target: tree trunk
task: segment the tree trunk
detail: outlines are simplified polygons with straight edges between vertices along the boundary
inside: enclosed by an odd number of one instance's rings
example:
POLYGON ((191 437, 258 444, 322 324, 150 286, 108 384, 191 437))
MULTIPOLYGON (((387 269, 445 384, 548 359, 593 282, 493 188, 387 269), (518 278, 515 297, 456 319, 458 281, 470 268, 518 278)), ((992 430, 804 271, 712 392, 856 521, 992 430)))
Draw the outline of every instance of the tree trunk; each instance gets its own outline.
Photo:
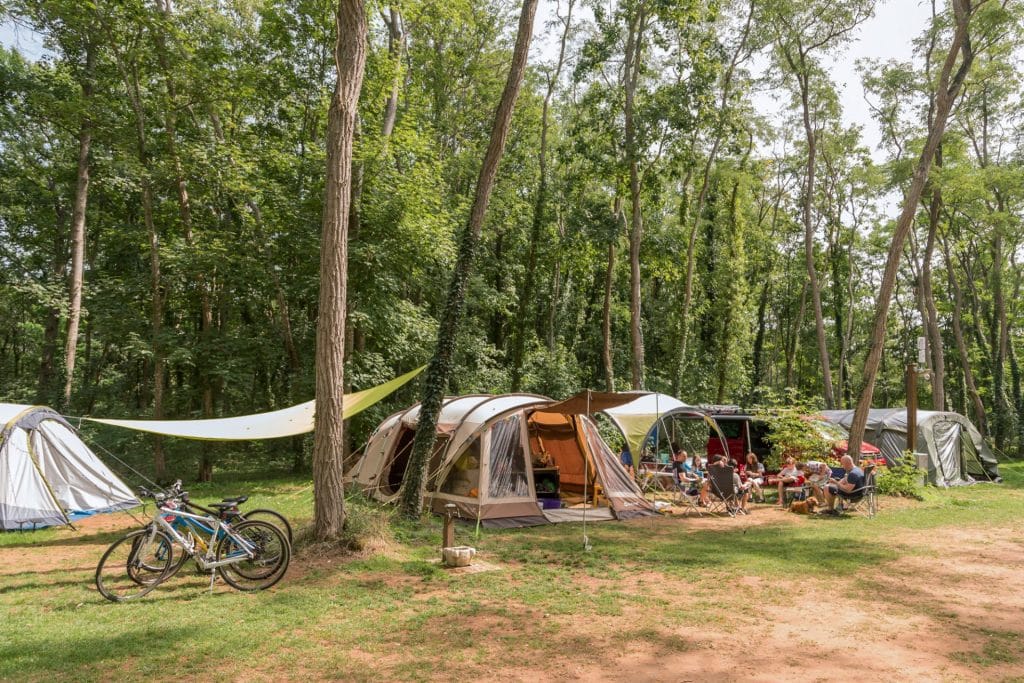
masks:
POLYGON ((833 409, 835 405, 831 376, 830 360, 821 301, 821 294, 815 262, 814 237, 814 224, 812 218, 812 206, 814 197, 817 139, 817 133, 813 128, 810 118, 809 85, 809 77, 806 72, 799 76, 803 121, 808 149, 805 190, 802 212, 804 227, 804 240, 806 265, 816 328, 816 333, 819 356, 822 371, 823 397, 827 409, 833 409))
POLYGON ((919 159, 894 234, 881 284, 863 377, 863 389, 857 405, 850 431, 848 448, 850 453, 858 454, 862 445, 868 413, 872 402, 876 378, 883 351, 889 307, 905 239, 912 225, 931 165, 945 129, 949 113, 970 68, 974 55, 968 33, 970 19, 975 8, 970 7, 969 0, 951 0, 955 18, 955 30, 938 82, 935 116, 919 159), (963 56, 955 75, 953 70, 960 52, 963 56))
POLYGON ((644 348, 642 330, 640 252, 642 244, 642 232, 643 224, 641 202, 641 182, 635 125, 635 98, 643 50, 643 36, 646 24, 646 10, 642 5, 630 21, 625 50, 624 85, 625 102, 624 109, 624 145, 629 174, 629 187, 631 200, 629 242, 630 272, 630 332, 632 356, 631 371, 631 387, 635 390, 643 389, 644 380, 644 348))
POLYGON ((559 213, 557 221, 557 241, 554 248, 552 271, 552 277, 546 334, 547 338, 547 348, 549 353, 554 354, 556 346, 556 327, 558 319, 559 302, 562 294, 562 281, 560 259, 560 246, 565 237, 564 217, 559 213))
POLYGON ((389 13, 385 18, 385 22, 388 29, 388 52, 395 72, 392 82, 392 87, 385 105, 381 131, 381 135, 384 145, 387 145, 396 124, 398 102, 402 80, 401 59, 401 52, 405 42, 405 36, 400 9, 393 4, 389 9, 389 13))
POLYGON ((541 130, 538 161, 539 167, 539 176, 533 211, 526 263, 526 270, 517 310, 513 340, 511 378, 511 391, 517 393, 520 389, 526 336, 531 323, 536 274, 536 255, 541 232, 543 226, 548 194, 547 177, 547 153, 550 104, 563 66, 573 7, 575 0, 570 0, 568 6, 568 16, 564 19, 558 59, 553 73, 549 75, 546 92, 542 107, 541 130))
POLYGON ((404 480, 401 506, 405 517, 417 518, 422 509, 426 471, 435 440, 436 425, 444 394, 449 382, 456 342, 465 306, 465 294, 491 193, 510 127, 512 115, 525 70, 538 0, 524 0, 509 74, 496 112, 490 140, 482 163, 470 216, 460 242, 460 247, 439 326, 435 353, 428 366, 417 429, 404 480))
MULTIPOLYGON (((932 263, 942 203, 940 187, 935 183, 932 188, 929 206, 929 227, 921 273, 921 290, 926 314, 925 321, 925 328, 931 349, 932 371, 933 406, 935 410, 942 411, 946 409, 945 387, 945 361, 943 343, 932 285, 932 263)), ((942 163, 941 143, 935 154, 935 167, 941 167, 942 163)))
MULTIPOLYGON (((65 380, 63 390, 63 406, 66 410, 70 405, 74 376, 84 280, 86 213, 90 180, 89 160, 92 138, 92 124, 89 112, 84 112, 78 138, 78 155, 75 193, 71 225, 71 269, 69 275, 69 308, 65 354, 65 380)), ((94 49, 90 44, 86 49, 86 63, 84 79, 81 86, 84 103, 87 107, 93 94, 92 74, 94 63, 94 49)))
POLYGON ((766 277, 763 284, 758 306, 757 322, 757 330, 753 346, 752 372, 751 383, 751 393, 756 399, 756 389, 760 385, 763 372, 763 353, 766 328, 766 313, 770 290, 771 279, 766 277))
POLYGON ((786 356, 786 375, 785 386, 788 388, 794 386, 794 366, 796 354, 799 345, 800 329, 802 326, 805 313, 808 284, 805 282, 801 292, 800 300, 797 317, 793 325, 786 356))
POLYGON ((993 354, 992 364, 993 397, 994 407, 993 434, 995 446, 1000 449, 1004 449, 1009 430, 1010 417, 1005 384, 1005 374, 1008 340, 1005 299, 1003 289, 1003 239, 1001 228, 997 227, 992 246, 991 288, 993 300, 993 324, 991 329, 993 354))
POLYGON ((984 406, 976 385, 961 324, 963 312, 962 301, 962 293, 953 271, 953 263, 947 242, 943 240, 943 247, 946 260, 946 271, 954 306, 953 315, 951 321, 958 352, 966 390, 974 411, 975 420, 982 435, 987 437, 988 433, 987 417, 984 406))
POLYGON ((314 512, 314 537, 321 541, 336 540, 342 532, 345 521, 342 454, 344 439, 343 402, 348 239, 352 175, 352 159, 357 109, 366 60, 368 27, 362 0, 339 0, 336 16, 336 37, 335 50, 338 67, 335 88, 329 112, 326 180, 320 260, 320 289, 316 338, 315 399, 316 425, 313 450, 314 512))
MULTIPOLYGON (((59 341, 60 323, 60 308, 54 305, 47 308, 44 326, 44 334, 40 360, 36 404, 49 405, 57 402, 55 387, 57 349, 59 341)), ((48 181, 48 189, 54 196, 54 204, 55 224, 53 250, 53 258, 51 262, 51 276, 53 282, 63 282, 67 276, 67 246, 65 241, 68 236, 67 230, 67 211, 56 190, 57 184, 51 177, 48 181)))
POLYGON ((604 295, 602 313, 602 360, 606 391, 614 392, 614 368, 612 350, 611 312, 614 277, 615 255, 615 241, 610 241, 608 245, 604 284, 604 295))
MULTIPOLYGON (((160 238, 154 221, 152 175, 152 165, 147 146, 145 111, 143 105, 137 65, 133 64, 129 66, 115 48, 114 55, 128 93, 135 119, 137 153, 142 171, 141 182, 143 219, 149 240, 150 252, 150 277, 151 299, 150 311, 153 387, 153 420, 159 420, 164 418, 164 403, 166 360, 161 339, 164 313, 164 299, 161 281, 160 238)), ((167 479, 166 463, 161 435, 152 435, 154 472, 157 482, 167 479)))
POLYGON ((754 0, 751 0, 741 40, 724 75, 719 103, 719 114, 724 118, 718 122, 713 143, 704 167, 702 182, 693 213, 693 221, 688 239, 686 272, 683 304, 681 312, 681 327, 679 361, 675 374, 674 385, 682 387, 687 351, 689 325, 688 320, 692 303, 696 239, 708 190, 711 170, 716 160, 718 151, 725 133, 724 117, 726 116, 732 81, 735 69, 745 52, 751 29, 755 6, 754 0))

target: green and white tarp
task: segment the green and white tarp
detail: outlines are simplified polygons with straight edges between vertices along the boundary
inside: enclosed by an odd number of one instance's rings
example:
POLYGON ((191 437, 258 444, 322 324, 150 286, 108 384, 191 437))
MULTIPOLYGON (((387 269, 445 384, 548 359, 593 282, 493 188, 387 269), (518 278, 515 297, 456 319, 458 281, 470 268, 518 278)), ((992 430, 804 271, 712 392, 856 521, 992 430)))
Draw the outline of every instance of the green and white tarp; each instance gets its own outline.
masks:
POLYGON ((627 403, 602 410, 620 430, 629 446, 635 467, 638 465, 644 449, 651 441, 657 442, 659 425, 664 426, 667 421, 674 419, 699 420, 707 425, 707 438, 723 438, 717 425, 701 409, 688 405, 669 395, 652 392, 624 392, 624 395, 635 395, 636 399, 627 403))
MULTIPOLYGON (((94 422, 162 435, 202 440, 218 441, 268 439, 291 436, 312 432, 315 425, 315 401, 309 401, 302 404, 271 412, 228 418, 185 420, 145 420, 84 418, 94 422)), ((363 391, 345 395, 343 399, 343 410, 346 418, 353 416, 380 401, 413 379, 423 370, 423 366, 383 384, 363 391)))
POLYGON ((28 529, 69 523, 73 517, 130 508, 141 504, 131 491, 86 445, 63 417, 49 408, 14 404, 0 404, 0 526, 0 530, 28 529))

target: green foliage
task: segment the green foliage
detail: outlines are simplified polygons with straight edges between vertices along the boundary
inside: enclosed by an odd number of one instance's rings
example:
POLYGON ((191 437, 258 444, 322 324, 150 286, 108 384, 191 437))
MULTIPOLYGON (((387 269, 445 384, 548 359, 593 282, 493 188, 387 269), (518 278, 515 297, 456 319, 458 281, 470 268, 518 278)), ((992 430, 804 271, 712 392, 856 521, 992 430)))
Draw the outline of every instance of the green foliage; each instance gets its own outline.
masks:
MULTIPOLYGON (((947 8, 919 36, 912 59, 861 65, 862 82, 878 119, 885 159, 876 164, 859 129, 846 125, 823 55, 836 57, 872 4, 864 0, 738 3, 634 0, 610 5, 577 1, 562 71, 547 110, 546 196, 537 197, 542 112, 559 24, 547 27, 547 46, 533 50, 466 293, 466 323, 457 340, 451 392, 501 392, 511 387, 515 327, 522 323, 521 387, 556 398, 605 385, 602 325, 605 279, 610 251, 610 347, 614 386, 626 389, 631 365, 624 110, 623 56, 631 19, 646 17, 634 109, 643 224, 640 284, 647 388, 675 393, 685 401, 809 405, 822 393, 802 229, 807 149, 798 97, 783 120, 766 119, 756 110, 764 92, 785 103, 806 76, 817 145, 816 183, 810 205, 826 335, 840 408, 856 399, 880 266, 893 236, 889 199, 905 191, 922 143, 930 95, 951 22, 947 8), (531 246, 536 257, 530 302, 521 301, 531 246), (683 312, 689 268, 693 273, 689 310, 683 312), (531 237, 537 201, 541 201, 538 239, 531 237), (763 79, 751 65, 772 63, 763 79), (801 65, 797 52, 814 45, 801 65)), ((163 6, 153 2, 86 3, 7 0, 1 13, 35 32, 47 52, 36 60, 14 47, 0 47, 0 321, 0 401, 56 404, 63 383, 70 225, 80 129, 87 120, 93 131, 83 319, 69 414, 152 417, 157 359, 162 359, 165 418, 201 417, 205 388, 212 388, 214 415, 229 416, 277 409, 312 399, 327 110, 333 87, 334 5, 321 0, 191 0, 163 6), (190 232, 186 234, 178 182, 191 199, 190 232), (152 189, 153 236, 142 211, 146 185, 152 189), (203 333, 202 295, 209 299, 212 325, 203 333), (151 282, 154 255, 160 263, 159 283, 151 282), (155 326, 152 307, 158 297, 163 309, 155 326)), ((346 381, 356 391, 426 362, 432 352, 451 270, 510 56, 517 6, 497 0, 410 1, 399 4, 405 38, 394 47, 374 4, 355 155, 359 185, 349 243, 349 336, 346 381), (398 83, 395 130, 383 134, 385 104, 398 83)), ((1024 179, 1020 161, 1019 3, 986 3, 972 24, 977 58, 943 142, 943 165, 929 179, 944 199, 931 256, 933 290, 947 367, 946 404, 977 419, 973 398, 961 379, 970 369, 996 445, 1011 451, 1024 435, 1019 362, 1024 310, 1017 306, 1024 179), (953 334, 954 294, 960 301, 963 356, 953 334)), ((902 405, 903 369, 921 332, 919 283, 930 226, 923 207, 901 270, 875 404, 902 405)), ((164 439, 170 475, 189 477, 202 451, 215 454, 219 470, 274 471, 306 463, 307 442, 196 446, 164 439)), ((104 429, 89 436, 148 474, 154 440, 104 429)), ((350 451, 359 448, 384 416, 418 400, 412 385, 349 423, 350 451)), ((814 452, 791 421, 783 436, 802 451, 814 452)), ((928 384, 922 383, 921 406, 929 408, 928 384)))
POLYGON ((888 495, 921 499, 923 490, 922 479, 924 473, 917 466, 914 454, 905 450, 900 461, 887 467, 879 468, 877 478, 877 486, 879 493, 888 495))
POLYGON ((792 457, 799 462, 805 462, 809 460, 826 461, 831 455, 832 443, 807 419, 808 411, 797 408, 763 410, 756 413, 756 418, 767 423, 769 436, 771 441, 771 453, 765 460, 766 469, 779 469, 786 458, 792 457))

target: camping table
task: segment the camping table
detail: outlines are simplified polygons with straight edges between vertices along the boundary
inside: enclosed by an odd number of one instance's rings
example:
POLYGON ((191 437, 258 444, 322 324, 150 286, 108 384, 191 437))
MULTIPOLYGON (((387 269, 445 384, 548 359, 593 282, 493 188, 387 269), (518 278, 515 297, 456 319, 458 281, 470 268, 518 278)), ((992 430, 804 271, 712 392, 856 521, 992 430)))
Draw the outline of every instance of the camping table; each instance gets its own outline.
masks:
POLYGON ((646 481, 650 483, 650 490, 670 491, 675 489, 674 477, 672 471, 659 464, 647 462, 641 462, 639 466, 638 477, 641 481, 646 481))

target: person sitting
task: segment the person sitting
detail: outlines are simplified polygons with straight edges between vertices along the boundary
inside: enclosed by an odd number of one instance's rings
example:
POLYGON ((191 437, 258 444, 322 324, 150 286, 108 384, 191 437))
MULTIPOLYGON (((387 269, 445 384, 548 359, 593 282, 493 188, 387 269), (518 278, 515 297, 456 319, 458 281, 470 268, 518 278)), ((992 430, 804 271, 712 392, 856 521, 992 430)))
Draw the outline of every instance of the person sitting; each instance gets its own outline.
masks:
MULTIPOLYGON (((704 477, 701 487, 700 494, 701 504, 707 505, 710 489, 710 477, 704 477)), ((720 454, 710 454, 707 463, 708 468, 719 466, 726 466, 726 459, 724 455, 720 454)))
POLYGON ((756 454, 752 452, 748 452, 746 459, 746 470, 747 481, 750 485, 751 496, 755 499, 759 499, 763 504, 764 500, 764 495, 762 487, 764 483, 765 467, 759 460, 756 454))
POLYGON ((863 470, 855 465, 852 456, 844 455, 841 460, 841 465, 846 474, 840 479, 832 479, 832 483, 827 485, 824 492, 828 509, 822 512, 829 514, 837 514, 835 507, 839 499, 849 499, 854 497, 854 492, 864 487, 865 477, 863 470))
POLYGON ((628 444, 624 445, 620 454, 620 461, 625 470, 631 477, 634 476, 634 468, 632 455, 628 444))
MULTIPOLYGON (((733 483, 735 488, 739 511, 747 514, 747 505, 750 495, 750 484, 742 482, 738 473, 734 467, 733 470, 733 483)), ((720 454, 710 455, 709 464, 709 468, 713 467, 728 468, 733 466, 731 461, 725 456, 720 454)), ((710 476, 704 483, 702 490, 702 495, 706 495, 709 488, 710 480, 710 476)))
POLYGON ((683 469, 688 478, 694 479, 697 483, 699 491, 699 501, 701 506, 706 506, 708 502, 708 483, 702 471, 701 457, 695 454, 689 459, 684 461, 683 465, 683 469))
POLYGON ((804 478, 793 457, 787 457, 782 468, 779 473, 777 481, 778 491, 778 498, 781 509, 786 509, 785 490, 788 487, 803 486, 804 478))
POLYGON ((811 491, 811 497, 815 498, 819 505, 824 505, 825 501, 824 488, 828 483, 831 476, 831 470, 826 463, 822 462, 816 463, 808 463, 810 473, 806 482, 811 491))
POLYGON ((679 491, 688 496, 700 496, 700 490, 701 480, 700 476, 688 470, 688 456, 686 452, 676 444, 673 444, 672 468, 673 478, 675 484, 679 491))

